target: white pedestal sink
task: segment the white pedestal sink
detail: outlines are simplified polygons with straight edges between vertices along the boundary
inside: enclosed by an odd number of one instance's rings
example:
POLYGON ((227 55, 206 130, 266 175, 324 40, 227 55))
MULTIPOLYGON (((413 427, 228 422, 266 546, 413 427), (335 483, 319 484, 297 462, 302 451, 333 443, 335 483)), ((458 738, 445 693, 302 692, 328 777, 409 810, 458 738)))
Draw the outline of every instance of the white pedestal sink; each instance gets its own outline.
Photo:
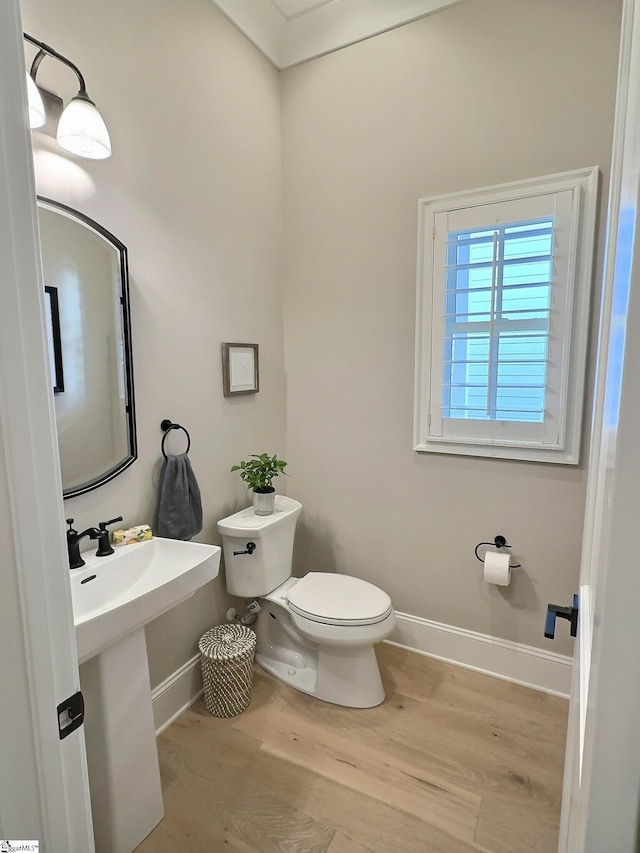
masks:
POLYGON ((107 558, 83 555, 87 565, 70 573, 81 685, 85 701, 85 731, 96 853, 131 853, 162 818, 163 807, 152 710, 144 625, 189 597, 218 574, 221 549, 217 546, 158 538, 121 548, 107 558))

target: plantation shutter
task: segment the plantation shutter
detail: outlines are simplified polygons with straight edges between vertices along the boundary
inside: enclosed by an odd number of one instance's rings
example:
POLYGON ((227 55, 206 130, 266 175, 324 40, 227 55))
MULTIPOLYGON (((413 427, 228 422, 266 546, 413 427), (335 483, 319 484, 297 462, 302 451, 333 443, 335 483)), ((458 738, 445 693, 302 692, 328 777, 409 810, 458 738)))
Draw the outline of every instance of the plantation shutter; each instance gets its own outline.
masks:
POLYGON ((448 236, 446 251, 442 415, 448 417, 534 422, 542 422, 544 418, 552 269, 554 219, 505 224, 485 231, 452 232, 448 236))
POLYGON ((571 271, 575 266, 576 239, 571 217, 579 200, 579 188, 437 212, 434 217, 431 366, 427 439, 437 441, 527 446, 560 449, 564 446, 564 428, 573 291, 571 271))

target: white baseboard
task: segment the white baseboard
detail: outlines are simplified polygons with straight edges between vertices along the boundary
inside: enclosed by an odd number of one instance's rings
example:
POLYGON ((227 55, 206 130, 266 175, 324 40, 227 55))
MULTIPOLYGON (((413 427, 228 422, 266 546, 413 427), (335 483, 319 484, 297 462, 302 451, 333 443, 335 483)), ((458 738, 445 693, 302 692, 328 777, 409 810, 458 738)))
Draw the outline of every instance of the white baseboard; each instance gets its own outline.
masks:
POLYGON ((572 658, 526 645, 435 622, 408 614, 396 612, 397 625, 387 642, 438 659, 551 694, 563 697, 569 697, 571 684, 572 658))
MULTIPOLYGON (((387 642, 415 652, 561 697, 568 697, 570 691, 572 662, 570 657, 425 619, 396 611, 397 626, 387 642)), ((200 698, 203 692, 200 664, 200 656, 196 655, 151 691, 155 728, 158 735, 200 698)))
POLYGON ((188 661, 160 684, 152 690, 152 701, 154 720, 157 736, 163 731, 181 714, 185 711, 199 699, 203 692, 200 662, 200 655, 198 654, 188 661))

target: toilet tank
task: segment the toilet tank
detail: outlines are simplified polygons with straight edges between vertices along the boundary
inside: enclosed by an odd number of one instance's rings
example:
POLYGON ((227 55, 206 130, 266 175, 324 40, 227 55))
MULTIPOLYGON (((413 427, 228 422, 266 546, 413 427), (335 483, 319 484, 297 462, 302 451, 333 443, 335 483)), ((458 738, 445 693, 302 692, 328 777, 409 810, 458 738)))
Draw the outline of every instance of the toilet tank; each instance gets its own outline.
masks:
POLYGON ((261 516, 255 514, 252 506, 219 521, 217 526, 222 538, 227 590, 230 594, 242 597, 256 597, 267 594, 276 588, 291 575, 293 545, 296 522, 302 508, 300 502, 277 494, 273 515, 261 516), (246 552, 249 542, 256 544, 252 554, 245 553, 237 554, 233 552, 246 552))

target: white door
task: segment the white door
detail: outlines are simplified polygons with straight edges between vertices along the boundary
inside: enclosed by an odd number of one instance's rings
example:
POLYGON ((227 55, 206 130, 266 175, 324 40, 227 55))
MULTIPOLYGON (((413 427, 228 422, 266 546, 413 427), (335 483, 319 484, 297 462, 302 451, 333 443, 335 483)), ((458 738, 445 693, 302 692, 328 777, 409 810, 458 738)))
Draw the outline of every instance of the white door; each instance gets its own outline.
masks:
POLYGON ((636 850, 640 793, 640 671, 636 663, 640 646, 640 390, 640 232, 637 221, 640 172, 640 6, 636 0, 625 0, 624 8, 610 195, 607 224, 607 243, 586 510, 580 578, 578 635, 575 648, 559 849, 563 853, 631 853, 636 850))
POLYGON ((1 0, 0 5, 0 627, 0 837, 14 841, 39 841, 43 853, 92 853, 93 845, 83 728, 79 728, 60 739, 57 707, 79 690, 79 682, 65 546, 63 508, 51 385, 45 346, 43 291, 40 271, 36 205, 31 146, 26 119, 26 81, 18 0, 1 0))

